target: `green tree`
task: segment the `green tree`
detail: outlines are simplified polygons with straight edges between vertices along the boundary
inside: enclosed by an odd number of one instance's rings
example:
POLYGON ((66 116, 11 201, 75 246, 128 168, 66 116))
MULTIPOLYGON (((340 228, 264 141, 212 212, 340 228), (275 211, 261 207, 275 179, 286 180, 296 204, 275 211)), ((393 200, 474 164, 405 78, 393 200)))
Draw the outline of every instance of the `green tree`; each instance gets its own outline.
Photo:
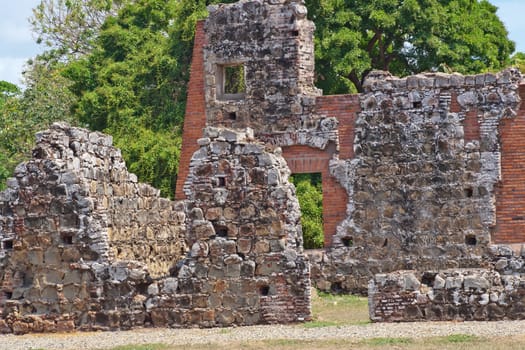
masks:
POLYGON ((14 84, 11 83, 6 81, 0 81, 0 110, 2 109, 7 100, 14 96, 19 95, 20 91, 19 87, 14 84))
POLYGON ((514 43, 508 39, 508 33, 496 12, 497 8, 484 0, 306 0, 310 18, 316 22, 316 64, 318 75, 318 85, 327 93, 343 93, 351 91, 362 91, 362 84, 368 73, 373 69, 388 70, 397 75, 403 76, 424 71, 452 70, 463 73, 478 73, 483 71, 500 69, 508 65, 510 55, 514 50, 514 43))
POLYGON ((121 149, 130 170, 136 173, 141 181, 146 181, 160 189, 163 195, 170 196, 174 193, 180 153, 181 133, 186 101, 186 87, 188 80, 195 25, 196 21, 206 16, 206 5, 222 1, 168 0, 137 0, 122 2, 117 16, 107 16, 91 43, 90 53, 68 63, 65 76, 74 82, 70 89, 79 99, 74 110, 80 121, 91 129, 104 131, 114 136, 115 145, 121 149))
POLYGON ((66 121, 75 125, 75 120, 70 112, 71 107, 77 99, 67 88, 72 82, 60 75, 62 69, 57 66, 52 68, 35 59, 29 66, 25 78, 26 89, 22 92, 17 86, 4 82, 0 82, 0 188, 4 185, 5 179, 11 175, 14 168, 17 164, 28 159, 34 146, 34 136, 36 132, 48 128, 54 121, 66 121))
POLYGON ((324 244, 322 205, 322 191, 321 174, 316 173, 310 174, 296 174, 291 177, 291 181, 295 184, 296 192, 301 210, 301 223, 303 234, 303 244, 305 249, 313 249, 322 248, 324 244))
POLYGON ((14 167, 12 158, 11 160, 13 146, 16 145, 16 141, 10 137, 13 126, 11 123, 6 122, 12 111, 12 110, 17 108, 18 97, 20 93, 19 87, 6 81, 0 81, 0 190, 5 189, 5 181, 11 174, 14 167))
POLYGON ((79 99, 74 110, 80 121, 91 129, 104 131, 114 136, 115 145, 121 149, 129 169, 137 174, 142 181, 148 182, 160 189, 163 195, 168 196, 173 194, 178 165, 181 131, 185 105, 185 88, 188 72, 187 58, 182 58, 173 50, 178 46, 173 44, 170 34, 174 29, 173 17, 176 2, 161 0, 139 0, 122 7, 117 17, 108 17, 93 42, 93 48, 90 54, 71 62, 67 66, 65 75, 74 82, 71 89, 79 99))
POLYGON ((525 53, 523 52, 516 52, 511 58, 511 65, 520 69, 521 72, 525 72, 525 53))

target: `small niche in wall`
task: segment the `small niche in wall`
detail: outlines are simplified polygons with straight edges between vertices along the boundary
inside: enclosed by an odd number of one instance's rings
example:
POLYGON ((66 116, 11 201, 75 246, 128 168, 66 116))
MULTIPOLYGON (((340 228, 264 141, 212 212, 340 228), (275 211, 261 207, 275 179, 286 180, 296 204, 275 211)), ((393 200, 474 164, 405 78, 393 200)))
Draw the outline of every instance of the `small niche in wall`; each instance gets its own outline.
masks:
POLYGON ((338 294, 342 293, 343 289, 342 287, 342 283, 340 282, 335 282, 331 284, 331 288, 330 288, 332 293, 337 294, 338 294))
POLYGON ((2 242, 2 246, 4 250, 12 250, 13 248, 13 240, 11 239, 7 240, 5 240, 2 242))
POLYGON ((466 235, 465 238, 465 244, 471 246, 475 246, 477 243, 477 239, 475 235, 466 235))
POLYGON ((12 292, 4 291, 5 300, 6 299, 11 299, 12 297, 12 292))
POLYGON ((226 187, 226 177, 224 176, 218 176, 217 179, 217 187, 226 187))
MULTIPOLYGON (((217 99, 222 100, 239 100, 244 98, 246 92, 245 69, 244 64, 218 64, 216 71, 216 81, 217 99)), ((231 112, 229 116, 231 120, 231 112)))
POLYGON ((346 247, 352 247, 354 243, 353 242, 353 238, 351 237, 343 237, 341 240, 342 244, 346 247))
POLYGON ((229 112, 228 115, 229 120, 232 120, 233 121, 237 119, 237 113, 235 112, 229 112))
POLYGON ((66 234, 61 234, 61 239, 63 244, 68 245, 72 245, 73 243, 73 234, 69 233, 64 233, 66 234))
POLYGON ((426 285, 430 287, 433 287, 435 279, 437 275, 437 273, 426 271, 428 272, 424 272, 422 277, 421 279, 421 283, 426 285))
POLYGON ((262 285, 261 287, 260 285, 259 291, 261 296, 268 296, 270 292, 270 287, 267 285, 262 285))
POLYGON ((218 225, 214 224, 215 234, 216 232, 216 237, 220 237, 224 238, 228 237, 228 229, 227 227, 222 225, 218 225))

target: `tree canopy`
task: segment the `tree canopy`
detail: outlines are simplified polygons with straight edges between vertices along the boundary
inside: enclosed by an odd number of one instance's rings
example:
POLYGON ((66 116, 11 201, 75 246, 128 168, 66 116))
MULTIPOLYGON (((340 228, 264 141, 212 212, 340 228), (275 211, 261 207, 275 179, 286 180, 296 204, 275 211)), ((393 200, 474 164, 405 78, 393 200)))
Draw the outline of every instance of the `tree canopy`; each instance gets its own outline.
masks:
POLYGON ((32 30, 37 35, 37 42, 45 45, 49 49, 46 53, 47 57, 52 57, 60 59, 77 58, 90 52, 93 45, 92 41, 97 37, 98 33, 106 18, 117 15, 118 11, 128 0, 40 0, 40 2, 33 10, 33 15, 30 19, 32 30))
POLYGON ((327 93, 343 93, 351 91, 361 91, 362 83, 369 72, 375 69, 391 71, 395 75, 403 76, 426 71, 454 71, 467 74, 500 69, 509 64, 509 58, 515 48, 514 43, 508 39, 508 33, 496 12, 497 8, 484 0, 306 0, 310 18, 316 22, 316 64, 318 76, 318 85, 327 93))

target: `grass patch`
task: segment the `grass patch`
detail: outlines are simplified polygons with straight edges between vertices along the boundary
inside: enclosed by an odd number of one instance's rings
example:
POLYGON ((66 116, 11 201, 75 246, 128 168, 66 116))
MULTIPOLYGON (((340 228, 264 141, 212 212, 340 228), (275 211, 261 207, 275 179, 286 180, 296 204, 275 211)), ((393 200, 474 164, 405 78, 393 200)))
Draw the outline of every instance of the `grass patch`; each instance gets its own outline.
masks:
POLYGON ((396 338, 384 337, 380 337, 378 338, 374 338, 368 339, 363 341, 362 344, 374 346, 396 345, 413 343, 413 339, 409 338, 402 337, 396 338))
POLYGON ((335 295, 322 292, 314 292, 312 296, 312 305, 313 321, 305 324, 305 328, 313 328, 342 325, 362 325, 370 323, 368 311, 368 302, 367 298, 353 295, 335 295))
POLYGON ((444 342, 449 343, 463 343, 470 342, 478 341, 482 340, 478 337, 472 335, 464 334, 454 334, 444 337, 442 337, 444 342))

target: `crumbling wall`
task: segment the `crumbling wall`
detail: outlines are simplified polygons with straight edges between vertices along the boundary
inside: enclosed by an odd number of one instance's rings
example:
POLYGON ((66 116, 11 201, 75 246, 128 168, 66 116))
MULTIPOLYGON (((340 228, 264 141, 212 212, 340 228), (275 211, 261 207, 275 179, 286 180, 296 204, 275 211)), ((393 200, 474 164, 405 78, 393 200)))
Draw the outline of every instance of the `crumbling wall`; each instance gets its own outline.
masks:
POLYGON ((500 120, 515 117, 519 103, 518 86, 521 79, 519 72, 510 70, 497 74, 485 74, 474 76, 435 74, 420 75, 401 79, 382 73, 373 74, 365 84, 366 92, 360 95, 361 110, 357 115, 354 128, 354 155, 352 159, 331 161, 330 170, 346 189, 349 199, 346 218, 338 228, 333 240, 333 249, 326 254, 313 252, 311 259, 315 264, 312 273, 320 288, 336 291, 366 291, 367 279, 376 273, 407 269, 422 269, 488 266, 488 262, 483 258, 496 226, 496 187, 501 178, 501 147, 498 130, 500 120))
POLYGON ((268 1, 243 0, 234 4, 209 6, 209 18, 205 22, 206 44, 204 48, 204 81, 207 125, 235 128, 252 127, 257 138, 271 144, 282 146, 300 144, 323 149, 331 142, 337 142, 336 120, 315 113, 315 98, 322 93, 314 85, 314 47, 313 40, 314 24, 306 18, 307 10, 302 1, 268 1), (225 67, 243 66, 245 90, 236 94, 228 94, 224 92, 225 80, 225 67))
POLYGON ((209 127, 199 142, 201 148, 194 154, 190 167, 186 194, 191 205, 188 224, 187 241, 191 250, 188 258, 177 266, 180 293, 193 302, 188 303, 183 311, 188 313, 199 312, 199 321, 204 325, 218 325, 295 322, 311 318, 309 266, 303 252, 299 207, 292 184, 288 180, 290 172, 278 149, 268 150, 263 144, 253 141, 253 132, 248 129, 243 132, 209 127))
POLYGON ((454 270, 429 271, 421 273, 414 271, 399 271, 387 274, 377 274, 369 283, 369 308, 371 320, 377 322, 421 321, 466 321, 509 320, 523 319, 525 315, 525 305, 523 301, 523 277, 516 275, 501 275, 492 269, 452 269, 454 270))
POLYGON ((0 194, 0 292, 0 333, 51 332, 55 331, 127 329, 146 326, 203 327, 303 321, 311 318, 309 266, 303 253, 299 209, 293 186, 288 182, 289 170, 278 149, 269 152, 264 145, 253 141, 253 134, 223 129, 209 129, 193 159, 188 182, 188 202, 173 202, 159 197, 156 189, 137 182, 135 175, 128 173, 118 150, 112 147, 110 136, 55 123, 50 130, 38 134, 37 146, 31 160, 18 166, 14 176, 8 183, 8 189, 0 194))
MULTIPOLYGON (((269 145, 283 146, 284 155, 293 171, 318 172, 323 174, 324 220, 326 251, 311 251, 312 277, 316 286, 326 291, 366 293, 368 279, 376 273, 402 269, 441 267, 446 268, 488 266, 491 262, 486 257, 488 243, 521 242, 523 221, 521 198, 525 192, 520 164, 524 142, 520 134, 523 111, 519 111, 520 93, 525 93, 525 85, 520 85, 521 75, 516 71, 470 76, 439 74, 423 74, 400 79, 383 72, 372 72, 365 84, 365 93, 357 95, 321 96, 314 86, 312 23, 308 21, 302 1, 242 1, 235 4, 212 6, 203 33, 197 33, 194 61, 197 71, 192 70, 191 111, 186 115, 184 137, 196 139, 195 126, 203 120, 202 112, 206 111, 206 124, 214 127, 253 128, 255 137, 269 145), (243 66, 245 89, 235 94, 224 93, 224 71, 229 66, 243 66)), ((189 159, 188 152, 183 149, 182 159, 189 159)))
POLYGON ((0 310, 4 319, 0 321, 0 332, 53 331, 70 329, 86 324, 104 323, 95 319, 98 311, 105 309, 114 310, 114 305, 128 303, 125 280, 130 276, 134 288, 147 281, 149 268, 153 276, 168 274, 169 269, 184 253, 184 206, 159 197, 159 192, 148 185, 138 183, 135 175, 128 173, 119 151, 112 146, 111 136, 55 123, 50 129, 37 135, 37 144, 31 160, 18 166, 15 171, 15 177, 8 180, 8 189, 0 194, 0 310), (39 315, 34 320, 20 321, 28 315, 39 315), (123 257, 134 262, 122 261, 123 257))

